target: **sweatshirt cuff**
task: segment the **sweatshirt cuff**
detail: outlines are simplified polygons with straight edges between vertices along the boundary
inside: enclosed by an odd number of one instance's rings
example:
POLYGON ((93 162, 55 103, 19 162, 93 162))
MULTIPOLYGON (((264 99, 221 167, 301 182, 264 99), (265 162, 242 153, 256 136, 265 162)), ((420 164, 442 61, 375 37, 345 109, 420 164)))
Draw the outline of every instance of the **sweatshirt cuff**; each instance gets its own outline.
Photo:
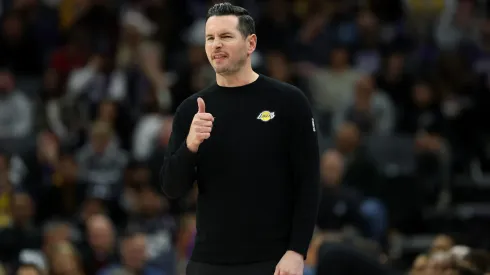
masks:
POLYGON ((182 158, 191 162, 196 161, 197 159, 197 153, 195 153, 189 150, 189 147, 188 149, 185 139, 184 141, 176 153, 182 158))
POLYGON ((305 249, 303 245, 296 243, 290 243, 288 250, 294 251, 295 252, 303 256, 303 259, 306 260, 307 256, 308 248, 305 249))

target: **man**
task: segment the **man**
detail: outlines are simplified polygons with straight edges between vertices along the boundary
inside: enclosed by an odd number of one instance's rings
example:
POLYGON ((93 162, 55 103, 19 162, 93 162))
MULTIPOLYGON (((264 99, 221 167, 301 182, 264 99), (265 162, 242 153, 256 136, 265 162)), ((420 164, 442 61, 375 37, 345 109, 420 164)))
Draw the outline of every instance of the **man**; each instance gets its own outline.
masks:
POLYGON ((251 66, 251 56, 257 45, 254 21, 245 9, 226 3, 221 3, 213 6, 207 13, 205 52, 216 73, 216 84, 188 98, 179 106, 174 118, 173 130, 168 147, 168 155, 162 169, 162 185, 164 193, 171 198, 178 198, 190 191, 195 180, 198 185, 197 233, 194 248, 187 269, 187 275, 253 274, 258 275, 302 275, 304 263, 316 220, 319 197, 319 153, 315 126, 308 100, 298 88, 256 73, 251 66))

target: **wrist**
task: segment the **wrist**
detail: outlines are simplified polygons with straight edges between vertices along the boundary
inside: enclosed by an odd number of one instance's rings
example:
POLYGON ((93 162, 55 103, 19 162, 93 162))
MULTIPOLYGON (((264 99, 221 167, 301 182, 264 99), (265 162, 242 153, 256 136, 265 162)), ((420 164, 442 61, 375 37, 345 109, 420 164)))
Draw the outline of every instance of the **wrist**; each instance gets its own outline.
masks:
POLYGON ((286 253, 292 256, 296 257, 300 260, 304 260, 304 256, 300 253, 293 250, 288 250, 286 253))
POLYGON ((199 149, 194 146, 190 145, 187 141, 186 139, 185 144, 186 146, 189 151, 193 153, 197 153, 197 150, 197 149, 199 149))

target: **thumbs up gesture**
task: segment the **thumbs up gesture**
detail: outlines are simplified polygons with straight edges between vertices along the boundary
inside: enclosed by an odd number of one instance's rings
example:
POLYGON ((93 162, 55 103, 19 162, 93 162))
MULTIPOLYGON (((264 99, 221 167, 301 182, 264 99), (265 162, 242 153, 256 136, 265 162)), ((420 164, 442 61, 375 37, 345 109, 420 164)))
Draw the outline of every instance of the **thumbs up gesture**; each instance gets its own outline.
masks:
POLYGON ((194 117, 187 137, 186 142, 188 149, 192 152, 197 152, 200 145, 204 140, 209 138, 212 129, 214 118, 210 113, 206 113, 205 108, 205 103, 202 98, 198 98, 197 101, 198 106, 198 110, 194 117))

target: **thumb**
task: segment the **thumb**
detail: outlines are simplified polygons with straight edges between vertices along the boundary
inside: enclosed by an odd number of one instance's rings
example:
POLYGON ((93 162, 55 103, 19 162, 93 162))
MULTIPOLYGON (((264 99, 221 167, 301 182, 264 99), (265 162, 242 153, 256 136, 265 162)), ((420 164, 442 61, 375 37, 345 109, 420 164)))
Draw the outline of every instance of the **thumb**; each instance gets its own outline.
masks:
POLYGON ((204 100, 200 97, 197 99, 198 107, 198 113, 204 113, 205 111, 205 104, 204 100))

